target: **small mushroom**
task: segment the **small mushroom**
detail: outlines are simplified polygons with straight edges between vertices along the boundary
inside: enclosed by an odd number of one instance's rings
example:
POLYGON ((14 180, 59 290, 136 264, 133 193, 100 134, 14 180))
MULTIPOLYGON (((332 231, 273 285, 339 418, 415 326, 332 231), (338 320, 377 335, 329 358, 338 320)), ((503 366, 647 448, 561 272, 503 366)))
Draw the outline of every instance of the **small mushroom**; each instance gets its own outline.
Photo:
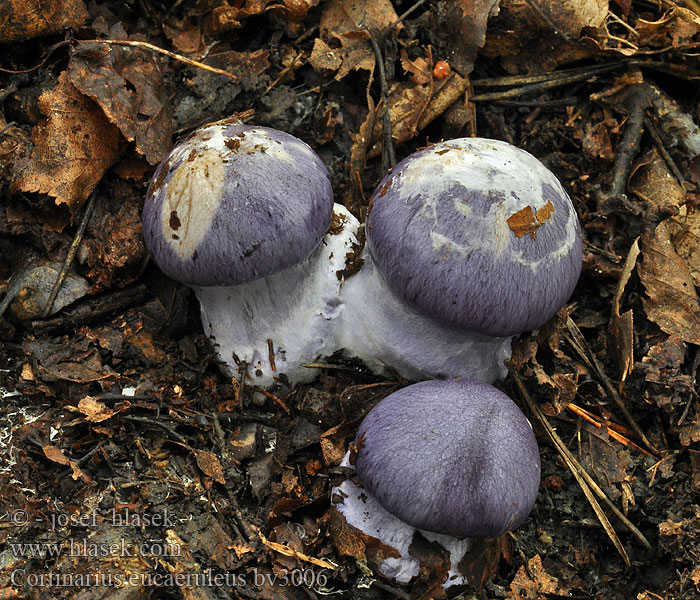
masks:
POLYGON ((249 383, 266 387, 281 379, 296 382, 312 380, 317 371, 302 366, 316 357, 335 350, 334 321, 342 309, 340 287, 347 254, 351 251, 358 223, 344 207, 334 204, 331 184, 326 167, 313 150, 301 140, 277 130, 225 120, 202 128, 173 149, 157 169, 148 190, 143 212, 144 241, 153 259, 166 275, 191 287, 199 299, 204 330, 213 337, 224 372, 237 378, 245 375, 249 383))
POLYGON ((508 396, 486 383, 462 380, 420 382, 399 390, 379 402, 365 417, 355 439, 357 480, 346 481, 332 492, 343 499, 334 505, 350 525, 396 549, 402 557, 386 559, 379 566, 379 572, 388 577, 407 583, 418 571, 418 561, 407 552, 416 529, 429 541, 436 541, 451 552, 452 568, 445 586, 465 583, 464 577, 458 572, 457 565, 469 546, 468 538, 497 536, 518 526, 525 520, 535 503, 540 481, 540 459, 537 444, 530 423, 508 396))
POLYGON ((410 380, 433 378, 462 377, 491 382, 504 376, 503 360, 510 355, 510 336, 540 327, 560 309, 573 292, 581 271, 582 245, 578 219, 571 201, 556 177, 531 154, 501 141, 466 137, 436 144, 404 158, 381 182, 374 193, 367 222, 363 269, 344 284, 345 308, 340 342, 347 354, 360 357, 376 371, 391 367, 410 380))

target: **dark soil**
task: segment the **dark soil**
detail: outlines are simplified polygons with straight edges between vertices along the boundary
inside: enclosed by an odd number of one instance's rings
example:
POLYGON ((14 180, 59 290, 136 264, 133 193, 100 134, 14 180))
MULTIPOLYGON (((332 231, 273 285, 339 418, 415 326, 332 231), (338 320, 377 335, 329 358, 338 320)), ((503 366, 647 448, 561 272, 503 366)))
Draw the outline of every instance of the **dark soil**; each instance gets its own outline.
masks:
POLYGON ((249 121, 287 131, 311 144, 330 169, 337 199, 362 219, 374 187, 384 174, 382 82, 386 83, 397 160, 429 142, 470 135, 506 140, 537 156, 559 177, 575 203, 585 239, 583 274, 571 301, 548 326, 515 340, 510 375, 497 385, 515 399, 534 424, 542 455, 542 487, 532 515, 516 531, 478 544, 464 566, 475 586, 458 592, 465 598, 688 599, 700 597, 700 412, 696 389, 700 334, 697 196, 699 136, 681 117, 698 120, 697 3, 615 1, 596 27, 584 15, 597 2, 573 2, 568 16, 546 2, 500 2, 500 15, 486 18, 497 2, 427 1, 394 25, 412 3, 323 2, 163 3, 152 0, 92 3, 44 2, 34 21, 13 1, 0 6, 0 277, 5 297, 0 314, 0 598, 431 598, 442 594, 434 548, 416 546, 424 567, 414 584, 399 586, 374 575, 361 541, 341 525, 331 507, 330 488, 344 478, 339 463, 363 416, 377 401, 407 382, 378 377, 358 363, 333 355, 315 383, 262 395, 223 376, 199 321, 197 302, 190 290, 164 277, 149 260, 141 239, 140 213, 148 181, 172 143, 204 123, 239 113, 249 121), (52 283, 77 238, 77 253, 55 305, 65 308, 43 317, 52 283), (144 48, 95 42, 106 39, 148 43, 233 74, 236 80, 144 48), (636 530, 628 527, 581 477, 577 464, 636 530), (546 431, 548 424, 571 454, 568 459, 546 431), (447 77, 433 66, 439 58, 451 66, 447 77), (384 61, 380 73, 370 35, 384 61))

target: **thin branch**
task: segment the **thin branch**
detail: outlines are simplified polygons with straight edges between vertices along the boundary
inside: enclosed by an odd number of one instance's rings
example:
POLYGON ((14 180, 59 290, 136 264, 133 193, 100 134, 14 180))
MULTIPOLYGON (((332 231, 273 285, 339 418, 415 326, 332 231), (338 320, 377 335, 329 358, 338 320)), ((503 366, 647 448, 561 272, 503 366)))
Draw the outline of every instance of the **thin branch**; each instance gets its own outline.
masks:
POLYGON ((60 272, 53 286, 50 294, 43 311, 42 317, 45 318, 50 315, 56 298, 65 279, 67 273, 74 259, 93 211, 97 193, 97 188, 90 195, 87 203, 76 235, 72 242, 63 264, 60 272))
POLYGON ((612 502, 600 487, 580 464, 557 434, 538 405, 534 403, 518 374, 511 370, 510 373, 522 397, 535 417, 542 426, 555 447, 562 457, 579 484, 609 537, 625 562, 629 566, 630 560, 615 531, 593 494, 595 493, 633 534, 646 549, 651 550, 652 548, 645 536, 639 530, 612 502))
POLYGON ((95 39, 93 40, 81 40, 79 44, 87 44, 94 43, 110 45, 115 45, 144 48, 162 54, 179 61, 219 75, 222 75, 237 81, 237 77, 231 73, 188 58, 184 56, 174 53, 154 45, 147 42, 140 41, 118 40, 107 40, 95 39))

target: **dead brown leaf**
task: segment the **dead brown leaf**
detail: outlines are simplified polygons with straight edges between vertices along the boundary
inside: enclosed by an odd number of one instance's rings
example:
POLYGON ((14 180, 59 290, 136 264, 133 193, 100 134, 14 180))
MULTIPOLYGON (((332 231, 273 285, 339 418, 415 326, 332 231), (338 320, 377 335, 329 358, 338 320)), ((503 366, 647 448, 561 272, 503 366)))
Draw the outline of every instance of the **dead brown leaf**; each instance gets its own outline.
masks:
POLYGON ((573 38, 577 38, 584 27, 596 29, 602 25, 608 13, 609 0, 533 0, 533 4, 540 16, 548 20, 561 32, 573 38))
MULTIPOLYGON (((309 62, 319 72, 336 72, 335 79, 341 81, 350 71, 363 69, 373 73, 375 61, 375 56, 370 41, 370 36, 382 32, 397 21, 398 16, 389 0, 333 0, 325 5, 320 22, 320 37, 316 39, 309 62)), ((399 23, 394 31, 399 31, 401 27, 399 23)))
MULTIPOLYGON (((417 133, 425 128, 435 119, 446 111, 459 97, 463 96, 468 86, 468 80, 454 72, 449 76, 439 81, 435 81, 430 85, 418 85, 407 82, 398 82, 391 87, 389 97, 389 115, 391 123, 392 137, 397 145, 415 137, 417 133)), ((372 145, 368 154, 369 158, 380 155, 381 151, 382 119, 375 115, 372 136, 372 145)), ((383 110, 380 104, 376 111, 383 110)))
POLYGON ((246 0, 242 2, 233 2, 233 6, 224 0, 208 14, 205 28, 207 33, 214 35, 225 33, 242 27, 241 21, 249 17, 255 16, 269 11, 281 14, 286 23, 287 27, 301 23, 304 19, 309 9, 318 4, 320 0, 285 0, 281 3, 270 0, 246 0))
POLYGON ((188 19, 173 19, 172 23, 167 23, 162 26, 165 33, 171 41, 175 49, 180 53, 186 55, 191 55, 196 53, 204 46, 200 24, 188 19))
POLYGON ((86 420, 95 423, 104 421, 110 418, 114 415, 114 411, 107 406, 97 398, 90 396, 86 396, 79 401, 78 408, 82 414, 86 415, 86 420))
POLYGON ((66 203, 73 214, 79 209, 110 166, 115 163, 119 155, 120 134, 108 121, 100 108, 71 84, 66 73, 62 72, 55 87, 40 96, 39 105, 46 118, 33 128, 32 135, 34 147, 28 160, 12 183, 12 191, 37 192, 47 194, 55 198, 57 204, 66 203))
POLYGON ((483 586, 485 582, 492 579, 495 575, 502 556, 509 561, 512 555, 511 543, 506 534, 493 538, 474 538, 470 549, 460 563, 461 569, 471 584, 479 589, 483 586))
POLYGON ((610 118, 596 123, 586 123, 585 128, 585 135, 583 135, 582 146, 585 153, 589 156, 602 158, 606 160, 613 160, 614 154, 609 134, 610 129, 618 125, 614 119, 610 118))
POLYGON ((510 216, 507 221, 509 227, 516 237, 521 238, 526 235, 531 235, 532 239, 536 241, 536 233, 538 228, 547 221, 554 211, 554 207, 549 200, 546 205, 536 211, 529 205, 510 216))
POLYGON ((206 475, 218 483, 222 484, 226 484, 223 468, 218 458, 212 452, 204 450, 197 450, 195 453, 195 458, 198 466, 202 471, 206 475))
POLYGON ((118 375, 109 369, 103 366, 99 352, 84 339, 78 339, 51 341, 42 338, 26 342, 23 346, 26 351, 36 359, 36 367, 32 371, 35 379, 47 382, 58 380, 84 384, 96 381, 105 381, 118 379, 118 375))
POLYGON ((334 49, 320 38, 316 38, 309 62, 313 68, 320 72, 336 72, 335 79, 340 81, 352 71, 363 69, 373 73, 375 62, 375 56, 369 41, 369 32, 362 30, 356 30, 340 34, 332 32, 331 38, 338 47, 334 49))
POLYGON ((648 353, 642 360, 646 367, 646 372, 645 381, 668 385, 678 374, 685 357, 686 346, 679 336, 670 336, 665 340, 651 347, 648 353))
POLYGON ((546 72, 561 64, 583 59, 594 53, 578 41, 581 29, 588 21, 582 16, 577 16, 577 4, 596 6, 599 1, 607 4, 607 0, 571 0, 564 2, 549 0, 537 4, 523 0, 501 0, 499 13, 489 25, 483 50, 479 54, 499 59, 509 73, 546 72))
POLYGON ((419 57, 414 60, 409 59, 408 55, 405 48, 401 48, 400 55, 400 60, 402 67, 406 73, 410 75, 410 79, 413 83, 421 85, 427 84, 430 82, 431 76, 432 65, 429 61, 422 57, 419 57))
POLYGON ((135 143, 137 151, 146 157, 150 164, 157 164, 171 148, 172 126, 172 115, 171 104, 164 83, 158 60, 153 53, 140 48, 111 46, 86 42, 80 45, 71 58, 67 74, 68 80, 79 90, 98 104, 111 123, 117 126, 127 140, 135 143))
POLYGON ((669 221, 671 230, 672 242, 679 256, 685 260, 696 286, 700 286, 700 211, 688 211, 685 215, 679 216, 669 221))
POLYGON ((658 225, 653 236, 647 234, 642 238, 643 242, 642 250, 643 262, 637 266, 640 278, 646 289, 647 297, 642 300, 648 318, 658 324, 661 329, 671 335, 676 335, 689 343, 700 344, 700 304, 690 272, 686 263, 675 251, 670 239, 671 227, 667 220, 658 225))
POLYGON ((539 555, 535 555, 533 558, 529 559, 527 567, 521 566, 510 585, 510 591, 507 597, 513 600, 546 600, 550 594, 556 594, 565 596, 568 590, 564 587, 560 585, 558 579, 549 575, 544 569, 539 555))
MULTIPOLYGON (((321 36, 326 40, 332 33, 341 34, 353 31, 362 30, 374 33, 380 33, 393 24, 398 20, 398 16, 390 0, 332 0, 325 4, 321 17, 320 24, 321 36)), ((395 31, 400 31, 402 24, 398 24, 395 31)))
POLYGON ((448 46, 444 58, 448 59, 451 66, 463 75, 471 73, 478 49, 485 46, 487 22, 489 17, 499 13, 499 0, 459 0, 448 3, 445 19, 445 39, 459 41, 448 46))
POLYGON ((325 463, 330 466, 335 466, 339 464, 345 455, 346 449, 346 440, 352 433, 352 428, 347 424, 342 424, 332 428, 321 434, 320 443, 323 456, 325 463))
POLYGON ((87 10, 83 0, 9 0, 0 4, 0 44, 26 40, 45 35, 58 34, 67 28, 77 28, 84 24, 88 16, 87 10))
POLYGON ((650 204, 656 212, 668 214, 676 213, 685 201, 685 190, 674 176, 655 147, 638 160, 633 167, 629 180, 629 190, 650 204))
POLYGON ((645 43, 645 47, 656 48, 671 48, 690 43, 700 31, 700 17, 687 8, 675 6, 656 21, 650 21, 640 18, 637 23, 635 29, 645 43))
POLYGON ((635 267, 640 252, 637 238, 630 248, 621 273, 614 298, 608 329, 611 340, 610 353, 617 364, 621 384, 625 382, 626 378, 632 371, 634 367, 634 331, 633 326, 634 322, 632 308, 621 314, 621 300, 630 277, 635 267))

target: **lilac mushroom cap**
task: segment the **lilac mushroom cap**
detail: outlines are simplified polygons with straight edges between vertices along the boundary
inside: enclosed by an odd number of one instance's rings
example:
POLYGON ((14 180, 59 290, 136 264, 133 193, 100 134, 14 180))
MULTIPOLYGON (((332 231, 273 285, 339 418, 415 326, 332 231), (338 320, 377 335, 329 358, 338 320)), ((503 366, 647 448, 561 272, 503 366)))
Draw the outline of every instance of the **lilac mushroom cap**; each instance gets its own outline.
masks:
POLYGON ((570 199, 557 179, 541 162, 525 151, 500 141, 475 138, 462 138, 435 144, 404 159, 382 181, 375 192, 366 225, 368 253, 391 290, 405 302, 427 316, 452 326, 491 336, 509 336, 536 328, 547 322, 570 297, 579 278, 582 260, 582 244, 578 219, 570 199))
POLYGON ((160 269, 171 278, 195 286, 239 285, 276 273, 299 263, 309 256, 328 230, 333 210, 333 194, 326 166, 307 144, 289 134, 268 128, 233 122, 220 122, 201 128, 175 148, 157 169, 149 187, 143 211, 143 233, 147 249, 160 269))
POLYGON ((537 444, 530 424, 518 407, 506 395, 490 385, 474 381, 450 380, 421 382, 402 389, 386 397, 369 412, 361 424, 355 440, 358 449, 355 464, 357 475, 365 488, 388 512, 416 528, 460 538, 497 536, 520 525, 530 513, 537 496, 540 480, 540 459, 537 444))

